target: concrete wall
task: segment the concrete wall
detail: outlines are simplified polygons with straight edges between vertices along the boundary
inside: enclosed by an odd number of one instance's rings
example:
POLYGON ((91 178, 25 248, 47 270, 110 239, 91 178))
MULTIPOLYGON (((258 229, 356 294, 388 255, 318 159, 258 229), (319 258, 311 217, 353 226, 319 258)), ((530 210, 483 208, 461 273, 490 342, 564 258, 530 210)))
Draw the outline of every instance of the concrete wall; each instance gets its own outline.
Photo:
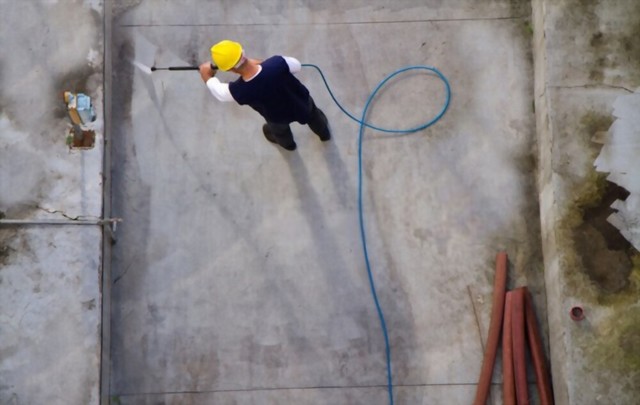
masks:
MULTIPOLYGON (((5 219, 33 221, 48 220, 77 221, 100 218, 102 214, 102 111, 103 21, 101 0, 24 1, 0 1, 0 105, 0 212, 5 219), (99 118, 91 125, 96 132, 95 147, 87 150, 70 150, 66 143, 70 125, 62 95, 64 90, 84 92, 92 97, 99 118)), ((101 316, 100 282, 102 229, 95 225, 20 226, 0 224, 0 404, 98 404, 101 316)))
POLYGON ((617 98, 628 93, 640 83, 640 46, 637 40, 640 23, 640 4, 636 1, 554 1, 534 0, 533 4, 536 120, 538 134, 540 207, 547 291, 552 367, 556 400, 558 404, 636 404, 640 390, 640 363, 637 353, 639 331, 637 269, 633 270, 633 250, 627 248, 601 218, 606 218, 608 205, 616 196, 602 175, 595 171, 593 163, 600 146, 591 140, 601 132, 606 132, 613 121, 612 106, 617 98), (583 307, 587 318, 579 322, 572 321, 568 311, 575 305, 583 307))

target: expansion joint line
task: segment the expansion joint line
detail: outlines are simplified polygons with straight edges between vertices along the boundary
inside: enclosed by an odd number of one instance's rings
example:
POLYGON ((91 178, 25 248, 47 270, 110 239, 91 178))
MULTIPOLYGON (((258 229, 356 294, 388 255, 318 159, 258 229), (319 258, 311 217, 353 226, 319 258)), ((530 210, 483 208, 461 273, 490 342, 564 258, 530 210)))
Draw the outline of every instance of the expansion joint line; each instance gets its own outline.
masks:
MULTIPOLYGON (((344 386, 312 386, 290 387, 275 387, 271 388, 265 387, 230 389, 197 390, 146 392, 115 393, 111 396, 124 397, 150 396, 171 395, 196 395, 211 394, 234 393, 270 392, 275 391, 298 391, 321 390, 365 389, 384 389, 387 385, 348 385, 344 386)), ((411 384, 395 384, 394 387, 407 388, 438 387, 458 387, 475 386, 478 384, 474 382, 464 383, 433 383, 411 384)), ((492 382, 491 385, 498 386, 502 384, 498 382, 492 382)))
POLYGON ((191 24, 184 23, 152 24, 122 24, 118 26, 122 28, 143 27, 256 27, 267 26, 271 27, 276 26, 327 26, 350 25, 370 25, 393 24, 416 23, 460 22, 487 21, 504 21, 525 19, 531 17, 527 15, 522 16, 491 17, 481 18, 456 18, 405 20, 373 21, 357 21, 335 22, 319 22, 297 23, 213 23, 191 24))
POLYGON ((548 86, 548 88, 555 89, 575 89, 582 88, 587 89, 591 88, 595 89, 602 88, 607 88, 623 90, 629 93, 634 93, 634 91, 623 86, 610 85, 606 84, 588 84, 584 85, 580 85, 564 86, 560 85, 556 86, 548 86))

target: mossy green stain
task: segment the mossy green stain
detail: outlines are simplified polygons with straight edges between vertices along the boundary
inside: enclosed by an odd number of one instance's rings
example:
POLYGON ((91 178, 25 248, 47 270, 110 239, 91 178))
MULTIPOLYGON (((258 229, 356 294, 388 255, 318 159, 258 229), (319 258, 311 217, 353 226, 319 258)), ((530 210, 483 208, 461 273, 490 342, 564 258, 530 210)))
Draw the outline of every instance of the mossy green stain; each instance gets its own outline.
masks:
POLYGON ((595 344, 588 355, 595 369, 615 371, 627 374, 632 374, 628 377, 640 377, 640 352, 637 347, 640 347, 640 305, 636 305, 626 310, 622 311, 611 317, 600 325, 594 333, 595 344))
MULTIPOLYGON (((586 211, 601 204, 607 189, 607 173, 597 172, 592 166, 580 183, 568 194, 572 197, 564 210, 556 227, 556 236, 566 287, 566 294, 580 298, 584 302, 615 307, 619 310, 624 311, 626 307, 635 303, 640 293, 640 257, 636 251, 632 249, 626 252, 633 263, 628 285, 624 288, 614 293, 606 292, 591 280, 584 267, 583 261, 575 241, 575 231, 584 224, 584 216, 586 211)), ((576 132, 589 139, 598 132, 607 131, 613 123, 613 117, 609 114, 605 114, 595 111, 588 111, 580 119, 576 132)), ((599 147, 594 146, 591 150, 594 159, 599 151, 599 147)))

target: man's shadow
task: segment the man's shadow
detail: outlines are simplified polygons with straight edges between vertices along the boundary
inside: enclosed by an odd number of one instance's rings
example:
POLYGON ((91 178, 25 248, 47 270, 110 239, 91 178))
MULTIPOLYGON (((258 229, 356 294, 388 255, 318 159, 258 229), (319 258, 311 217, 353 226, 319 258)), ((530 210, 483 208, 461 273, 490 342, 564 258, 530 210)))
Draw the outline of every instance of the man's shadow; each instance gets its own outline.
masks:
MULTIPOLYGON (((324 155, 339 204, 339 209, 352 215, 352 226, 343 224, 338 238, 325 213, 336 209, 327 209, 314 188, 303 160, 299 153, 287 154, 286 158, 301 202, 300 206, 312 234, 315 258, 331 291, 335 291, 327 300, 327 306, 332 313, 343 314, 362 332, 364 338, 351 340, 348 347, 341 348, 338 360, 339 375, 349 384, 357 384, 372 379, 383 381, 382 376, 387 376, 383 367, 373 374, 365 371, 368 365, 377 364, 384 356, 384 343, 379 321, 369 290, 369 283, 364 260, 357 260, 355 269, 351 259, 346 258, 344 254, 357 255, 356 250, 361 248, 357 217, 356 179, 350 179, 348 170, 335 143, 331 141, 324 145, 324 155), (345 244, 354 247, 345 249, 345 244), (344 300, 345 295, 352 298, 344 300)), ((416 348, 413 316, 409 299, 401 284, 397 269, 387 268, 385 277, 378 280, 377 288, 388 326, 392 349, 394 377, 405 380, 410 372, 407 367, 416 348)), ((394 262, 383 253, 384 263, 374 263, 373 266, 387 267, 394 262)), ((383 231, 372 226, 373 233, 383 231)), ((331 202, 327 196, 327 204, 331 202)))

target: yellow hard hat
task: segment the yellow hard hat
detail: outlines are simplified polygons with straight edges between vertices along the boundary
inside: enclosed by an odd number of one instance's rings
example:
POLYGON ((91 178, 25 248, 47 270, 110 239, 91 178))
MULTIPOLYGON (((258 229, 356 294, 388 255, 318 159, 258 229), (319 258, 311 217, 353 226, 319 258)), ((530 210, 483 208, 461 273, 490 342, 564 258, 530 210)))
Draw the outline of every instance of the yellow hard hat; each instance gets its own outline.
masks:
POLYGON ((243 52, 242 47, 239 43, 228 40, 224 40, 219 42, 211 47, 211 56, 214 63, 220 70, 227 71, 234 67, 237 64, 241 57, 243 52))

